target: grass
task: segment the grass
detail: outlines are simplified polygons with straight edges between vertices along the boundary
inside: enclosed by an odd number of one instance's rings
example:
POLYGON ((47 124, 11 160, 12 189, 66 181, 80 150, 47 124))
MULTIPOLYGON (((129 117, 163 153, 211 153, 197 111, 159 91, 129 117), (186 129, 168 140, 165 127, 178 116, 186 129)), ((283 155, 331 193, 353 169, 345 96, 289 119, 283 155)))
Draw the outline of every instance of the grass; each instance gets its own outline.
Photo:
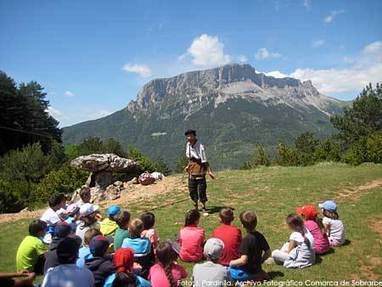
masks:
MULTIPOLYGON (((339 213, 346 226, 347 238, 351 244, 335 249, 333 253, 320 257, 317 265, 301 270, 285 269, 281 266, 271 265, 264 266, 265 270, 271 272, 274 280, 328 280, 377 279, 382 280, 381 260, 382 256, 382 241, 381 234, 371 227, 371 222, 377 221, 377 226, 382 224, 382 188, 379 187, 364 191, 356 196, 338 197, 343 190, 350 190, 376 179, 382 179, 382 165, 367 164, 355 167, 339 164, 321 164, 316 166, 306 167, 273 167, 244 171, 233 170, 220 172, 217 180, 209 182, 208 190, 209 200, 209 207, 216 211, 223 206, 234 207, 236 216, 243 210, 250 209, 257 213, 259 222, 257 229, 265 235, 272 249, 278 248, 290 235, 284 222, 286 215, 293 212, 298 205, 309 203, 315 204, 326 199, 336 198, 339 206, 339 213)), ((137 202, 125 207, 135 215, 144 210, 149 210, 153 208, 157 219, 156 227, 162 239, 174 238, 183 223, 185 211, 192 206, 186 193, 175 190, 168 194, 141 202, 137 202)), ((27 232, 28 221, 24 220, 0 225, 0 271, 15 271, 15 256, 18 245, 27 232)), ((202 218, 200 225, 205 229, 208 237, 218 224, 217 212, 202 218)), ((191 272, 192 264, 183 264, 191 272)), ((237 218, 234 222, 239 225, 237 218)))

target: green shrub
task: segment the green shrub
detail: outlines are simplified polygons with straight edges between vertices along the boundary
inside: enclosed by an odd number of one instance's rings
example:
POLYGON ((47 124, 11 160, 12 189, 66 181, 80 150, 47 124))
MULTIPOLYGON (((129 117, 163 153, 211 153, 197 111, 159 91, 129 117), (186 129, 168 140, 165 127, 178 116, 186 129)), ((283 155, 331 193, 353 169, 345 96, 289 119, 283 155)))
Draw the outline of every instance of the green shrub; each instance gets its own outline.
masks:
POLYGON ((366 144, 367 153, 368 161, 376 163, 382 163, 382 132, 378 132, 373 134, 367 139, 366 144))
POLYGON ((67 194, 72 194, 76 189, 80 187, 85 183, 89 173, 76 169, 72 167, 68 164, 64 164, 60 169, 51 171, 38 185, 30 197, 31 201, 35 204, 48 202, 47 201, 50 195, 57 192, 67 194))
POLYGON ((0 213, 11 212, 17 212, 24 208, 28 206, 30 193, 36 188, 36 184, 32 183, 28 183, 27 181, 17 180, 10 181, 0 178, 0 213))
POLYGON ((354 165, 358 165, 362 163, 367 161, 368 157, 368 154, 366 144, 366 140, 367 139, 363 138, 356 142, 352 143, 342 156, 343 161, 349 164, 354 165))
POLYGON ((297 166, 301 164, 301 163, 298 151, 296 149, 289 147, 284 144, 280 144, 277 146, 276 163, 282 166, 297 166))
POLYGON ((340 144, 330 139, 329 139, 322 141, 316 149, 314 153, 314 158, 316 162, 325 161, 340 161, 341 159, 341 149, 340 144))

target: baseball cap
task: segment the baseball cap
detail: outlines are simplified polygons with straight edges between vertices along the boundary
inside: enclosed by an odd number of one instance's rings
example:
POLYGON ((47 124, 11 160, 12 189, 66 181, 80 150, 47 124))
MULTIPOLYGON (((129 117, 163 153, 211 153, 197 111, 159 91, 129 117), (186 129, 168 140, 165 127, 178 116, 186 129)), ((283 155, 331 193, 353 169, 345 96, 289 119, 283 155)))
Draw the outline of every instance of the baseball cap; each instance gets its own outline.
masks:
POLYGON ((219 259, 222 254, 224 248, 224 244, 223 241, 217 238, 211 238, 207 240, 204 246, 204 255, 208 258, 214 260, 215 260, 219 259))
POLYGON ((196 131, 192 129, 189 129, 185 131, 185 136, 189 135, 187 134, 192 134, 196 135, 196 131))
POLYGON ((80 208, 80 209, 79 213, 81 217, 84 217, 89 215, 99 210, 99 206, 98 205, 94 205, 90 203, 84 203, 80 208))
POLYGON ((106 212, 109 217, 113 217, 117 215, 121 212, 121 208, 117 205, 114 205, 110 206, 107 210, 107 212, 106 212))
POLYGON ((108 238, 102 235, 97 235, 91 239, 89 246, 90 251, 93 256, 103 256, 106 252, 110 244, 110 242, 108 238))
POLYGON ((72 231, 72 229, 71 225, 65 222, 60 222, 58 223, 57 223, 54 229, 54 235, 59 238, 64 238, 68 236, 72 231))
POLYGON ((79 211, 79 206, 78 208, 77 204, 73 203, 73 204, 68 205, 66 209, 66 210, 70 215, 74 215, 75 214, 79 211))
POLYGON ((296 212, 297 214, 302 216, 306 218, 307 219, 314 219, 316 218, 318 213, 316 207, 313 205, 304 205, 304 206, 296 208, 296 212))
POLYGON ((319 206, 320 208, 331 212, 335 212, 337 208, 336 204, 335 202, 331 200, 328 200, 324 202, 319 204, 319 206))
POLYGON ((56 252, 59 259, 69 259, 77 256, 80 246, 80 241, 76 238, 70 237, 66 237, 60 241, 57 247, 56 252))

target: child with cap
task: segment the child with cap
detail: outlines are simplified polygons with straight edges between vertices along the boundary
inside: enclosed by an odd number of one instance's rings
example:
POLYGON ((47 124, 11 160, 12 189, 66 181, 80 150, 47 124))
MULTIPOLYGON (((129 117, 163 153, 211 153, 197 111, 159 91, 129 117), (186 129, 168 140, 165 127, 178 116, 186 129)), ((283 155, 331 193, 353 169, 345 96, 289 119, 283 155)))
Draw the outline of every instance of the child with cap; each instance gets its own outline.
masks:
POLYGON ((66 204, 66 196, 62 193, 53 193, 55 194, 51 195, 48 201, 49 207, 42 215, 40 219, 46 223, 48 227, 48 231, 45 235, 43 241, 48 244, 50 244, 52 240, 52 234, 53 236, 55 226, 58 222, 63 221, 64 218, 62 216, 64 208, 65 210, 66 204))
POLYGON ((66 237, 59 243, 56 250, 59 263, 59 265, 48 270, 41 286, 46 287, 76 286, 87 287, 94 287, 94 278, 92 273, 87 269, 77 267, 75 263, 78 256, 78 251, 80 246, 79 241, 74 238, 66 237))
POLYGON ((180 245, 180 257, 182 261, 191 262, 196 262, 200 261, 203 257, 203 246, 205 239, 205 233, 204 229, 198 226, 200 218, 200 212, 196 209, 191 209, 186 214, 184 227, 179 231, 178 241, 180 245))
POLYGON ((144 212, 140 217, 144 225, 144 229, 141 234, 142 237, 145 237, 149 239, 151 243, 154 250, 155 250, 158 245, 159 241, 159 237, 155 229, 154 230, 155 220, 155 215, 151 212, 144 212))
POLYGON ((136 262, 141 265, 142 269, 140 273, 146 279, 150 268, 155 262, 155 257, 154 252, 152 248, 150 240, 146 238, 142 238, 141 235, 144 227, 143 222, 139 219, 133 219, 130 223, 128 229, 129 233, 128 237, 124 239, 122 244, 122 248, 130 248, 134 250, 134 257, 136 262))
POLYGON ((231 260, 236 259, 240 257, 239 250, 240 245, 242 238, 241 230, 236 226, 231 224, 234 219, 233 209, 229 208, 222 208, 219 213, 220 222, 220 226, 215 229, 212 234, 212 237, 218 238, 222 240, 224 244, 224 247, 222 255, 219 259, 219 263, 223 265, 228 266, 231 260))
POLYGON ((113 257, 113 262, 116 269, 116 273, 112 274, 107 278, 103 287, 128 286, 147 287, 151 286, 150 282, 141 277, 136 275, 133 273, 134 255, 134 251, 130 248, 119 248, 115 253, 113 257))
POLYGON ((287 268, 304 268, 313 265, 315 262, 314 239, 312 235, 309 231, 304 225, 303 219, 299 215, 291 214, 286 217, 286 222, 289 228, 292 232, 290 235, 288 243, 287 241, 280 250, 274 250, 272 253, 272 257, 277 264, 281 264, 287 268))
POLYGON ((113 205, 108 208, 106 212, 107 214, 107 218, 106 218, 100 222, 100 229, 103 235, 106 236, 114 236, 114 234, 118 226, 116 222, 116 219, 120 213, 121 212, 121 208, 117 205, 113 205))
POLYGON ((97 220, 97 216, 99 211, 99 207, 98 205, 94 205, 90 203, 86 203, 80 207, 79 214, 80 223, 77 226, 76 231, 76 235, 80 237, 83 243, 84 241, 84 235, 87 230, 91 228, 94 228, 100 230, 100 226, 97 220))
POLYGON ((230 266, 229 270, 231 278, 236 281, 246 281, 250 280, 257 281, 261 281, 268 280, 269 278, 268 274, 262 270, 262 263, 272 254, 268 243, 263 234, 256 230, 257 222, 257 217, 255 213, 251 211, 245 211, 240 214, 240 221, 247 232, 246 236, 242 239, 239 250, 240 254, 239 258, 230 262, 229 266, 230 266))
POLYGON ((214 286, 224 286, 230 279, 228 269, 222 265, 218 263, 221 256, 223 255, 224 245, 223 241, 217 238, 211 238, 206 241, 204 248, 204 255, 207 261, 203 263, 195 264, 193 270, 193 282, 195 287, 214 286))
POLYGON ((115 267, 112 261, 112 256, 107 253, 110 243, 109 239, 101 235, 97 235, 91 239, 89 246, 91 254, 94 256, 85 260, 86 267, 92 272, 95 280, 95 287, 102 287, 107 277, 115 272, 115 267))
POLYGON ((44 236, 47 228, 47 224, 41 220, 35 220, 30 223, 29 228, 29 235, 26 236, 21 243, 18 248, 16 258, 16 265, 17 271, 32 271, 38 274, 43 274, 43 267, 45 258, 44 255, 47 251, 47 246, 43 242, 41 238, 44 236))
MULTIPOLYGON (((56 249, 57 251, 58 244, 65 238, 69 236, 73 233, 71 227, 68 223, 64 222, 60 222, 56 224, 54 236, 50 245, 49 244, 49 249, 45 256, 44 273, 45 275, 49 268, 54 267, 59 265, 57 254, 56 249)), ((80 238, 77 237, 79 241, 80 244, 81 242, 80 238)))
POLYGON ((324 218, 323 216, 322 222, 324 226, 324 229, 328 237, 331 246, 334 247, 342 245, 345 241, 345 228, 343 222, 339 218, 337 211, 337 206, 335 202, 331 200, 318 204, 322 211, 324 218))
POLYGON ((99 230, 94 228, 90 228, 85 232, 83 245, 79 250, 79 255, 77 260, 76 263, 77 266, 82 268, 85 267, 85 261, 88 259, 92 258, 93 256, 90 251, 89 245, 92 238, 98 235, 102 235, 102 234, 99 230))
POLYGON ((187 271, 180 265, 176 262, 178 258, 179 248, 176 243, 169 241, 163 241, 165 242, 160 242, 156 250, 157 259, 158 259, 157 263, 150 268, 149 278, 151 283, 152 287, 176 287, 181 286, 181 280, 188 276, 187 271))
POLYGON ((323 230, 322 224, 317 217, 318 213, 314 205, 305 205, 296 209, 296 213, 304 218, 304 225, 309 231, 312 235, 314 239, 314 249, 317 254, 323 254, 327 252, 330 248, 329 240, 326 234, 323 230))

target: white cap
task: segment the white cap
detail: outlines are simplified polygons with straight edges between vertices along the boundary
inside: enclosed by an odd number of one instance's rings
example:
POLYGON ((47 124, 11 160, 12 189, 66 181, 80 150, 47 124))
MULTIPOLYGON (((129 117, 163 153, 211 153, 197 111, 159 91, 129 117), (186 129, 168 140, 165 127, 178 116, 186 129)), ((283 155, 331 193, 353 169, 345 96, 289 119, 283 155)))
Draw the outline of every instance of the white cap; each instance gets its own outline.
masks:
POLYGON ((80 216, 80 217, 84 217, 89 215, 99 210, 99 206, 98 205, 94 205, 90 203, 84 203, 80 208, 80 212, 79 210, 80 216))
POLYGON ((224 246, 224 245, 223 241, 217 238, 211 238, 207 240, 204 246, 204 253, 205 257, 212 260, 216 260, 219 259, 223 252, 224 246))

